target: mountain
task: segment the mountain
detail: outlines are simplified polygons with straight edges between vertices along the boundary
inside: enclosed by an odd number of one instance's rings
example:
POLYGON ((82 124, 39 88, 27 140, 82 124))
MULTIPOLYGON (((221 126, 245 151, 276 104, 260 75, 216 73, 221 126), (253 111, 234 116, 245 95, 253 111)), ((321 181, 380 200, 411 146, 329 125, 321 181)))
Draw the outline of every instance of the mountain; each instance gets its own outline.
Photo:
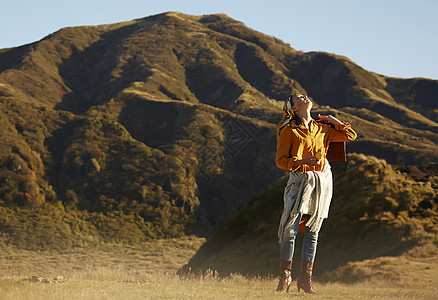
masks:
POLYGON ((329 113, 353 124, 360 137, 348 146, 348 151, 372 155, 398 165, 414 165, 437 161, 438 127, 437 93, 438 81, 421 78, 406 79, 392 78, 366 71, 345 57, 321 52, 304 53, 277 39, 253 30, 223 14, 199 16, 170 12, 131 21, 107 25, 64 28, 34 43, 0 51, 0 230, 5 241, 24 247, 63 247, 108 241, 134 242, 148 239, 176 236, 187 233, 210 235, 244 207, 251 196, 262 192, 285 173, 275 167, 275 124, 280 119, 283 100, 292 92, 307 93, 314 99, 314 113, 329 113))

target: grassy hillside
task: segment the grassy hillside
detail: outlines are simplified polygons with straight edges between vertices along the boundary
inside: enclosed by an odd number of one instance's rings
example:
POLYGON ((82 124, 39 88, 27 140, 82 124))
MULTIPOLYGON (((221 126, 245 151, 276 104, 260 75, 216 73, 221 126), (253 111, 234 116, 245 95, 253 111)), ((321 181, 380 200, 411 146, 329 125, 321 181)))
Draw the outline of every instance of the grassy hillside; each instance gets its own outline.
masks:
POLYGON ((8 243, 30 248, 59 247, 113 241, 133 243, 150 239, 180 236, 189 233, 210 235, 243 208, 252 195, 262 192, 284 174, 275 167, 275 124, 280 119, 283 100, 292 92, 308 93, 315 101, 315 113, 329 113, 352 123, 360 137, 348 147, 350 152, 371 154, 397 165, 410 165, 437 161, 436 81, 424 79, 395 79, 369 72, 344 57, 318 52, 304 53, 277 39, 253 30, 225 15, 193 16, 170 12, 116 24, 64 28, 35 43, 0 51, 0 210, 0 233, 8 243))
MULTIPOLYGON (((436 166, 422 181, 416 181, 408 174, 395 169, 382 160, 358 154, 351 154, 346 164, 333 164, 334 186, 334 194, 328 219, 324 221, 319 240, 317 259, 315 263, 315 273, 318 280, 335 281, 349 281, 364 280, 377 273, 367 269, 370 263, 352 263, 386 256, 397 256, 408 253, 412 257, 430 257, 438 254, 438 233, 437 229, 438 219, 437 206, 438 174, 436 166)), ((283 205, 282 197, 287 178, 283 178, 263 193, 251 198, 245 209, 235 216, 200 249, 187 266, 193 271, 212 269, 224 275, 236 272, 246 274, 274 274, 278 273, 279 247, 276 234, 283 205)), ((298 270, 302 237, 299 233, 295 257, 294 275, 298 270)))

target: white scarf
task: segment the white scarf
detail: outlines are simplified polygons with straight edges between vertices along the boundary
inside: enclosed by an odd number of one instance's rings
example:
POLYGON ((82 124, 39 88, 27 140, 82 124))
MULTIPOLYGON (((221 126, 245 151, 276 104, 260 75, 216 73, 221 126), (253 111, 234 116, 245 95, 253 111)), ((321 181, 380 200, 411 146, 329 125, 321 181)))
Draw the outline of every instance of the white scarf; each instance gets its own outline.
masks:
POLYGON ((290 172, 288 182, 284 191, 284 208, 278 231, 279 242, 290 240, 293 235, 294 230, 293 225, 299 214, 306 214, 311 215, 307 221, 306 226, 313 232, 319 232, 323 221, 328 215, 333 189, 333 185, 331 167, 326 159, 323 171, 309 171, 304 173, 299 171, 290 172))

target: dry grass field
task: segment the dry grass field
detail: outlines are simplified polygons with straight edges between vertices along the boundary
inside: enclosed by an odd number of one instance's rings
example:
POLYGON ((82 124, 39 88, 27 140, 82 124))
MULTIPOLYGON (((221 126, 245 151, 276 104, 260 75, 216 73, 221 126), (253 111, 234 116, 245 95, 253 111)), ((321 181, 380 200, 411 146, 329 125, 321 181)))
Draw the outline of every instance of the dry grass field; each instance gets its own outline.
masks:
POLYGON ((438 299, 438 256, 412 259, 406 256, 380 258, 370 261, 358 262, 355 268, 363 268, 364 272, 375 272, 381 275, 369 281, 353 284, 315 282, 315 288, 319 295, 307 295, 297 292, 294 285, 287 295, 275 293, 277 279, 272 277, 249 278, 236 274, 224 278, 215 276, 215 272, 209 272, 203 276, 192 274, 181 276, 176 275, 177 270, 190 259, 205 240, 193 237, 178 239, 158 240, 133 246, 125 245, 103 245, 95 248, 71 250, 63 253, 52 251, 31 252, 3 246, 0 256, 0 299, 187 299, 298 299, 302 298, 311 299, 438 299), (386 281, 381 279, 385 272, 389 274, 386 281))

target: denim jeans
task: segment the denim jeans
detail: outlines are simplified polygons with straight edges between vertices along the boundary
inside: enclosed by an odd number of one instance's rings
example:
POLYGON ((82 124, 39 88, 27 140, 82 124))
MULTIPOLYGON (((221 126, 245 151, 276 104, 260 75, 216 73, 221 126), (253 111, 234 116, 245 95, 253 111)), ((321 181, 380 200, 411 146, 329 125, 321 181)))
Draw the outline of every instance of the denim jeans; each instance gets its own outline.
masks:
MULTIPOLYGON (((305 228, 303 244, 302 247, 301 260, 314 262, 316 254, 317 243, 319 232, 311 232, 307 225, 305 228)), ((293 225, 293 233, 292 238, 288 241, 283 241, 280 246, 280 259, 288 261, 292 260, 294 252, 296 236, 297 235, 299 223, 301 219, 302 215, 299 215, 296 219, 295 223, 293 225)))

